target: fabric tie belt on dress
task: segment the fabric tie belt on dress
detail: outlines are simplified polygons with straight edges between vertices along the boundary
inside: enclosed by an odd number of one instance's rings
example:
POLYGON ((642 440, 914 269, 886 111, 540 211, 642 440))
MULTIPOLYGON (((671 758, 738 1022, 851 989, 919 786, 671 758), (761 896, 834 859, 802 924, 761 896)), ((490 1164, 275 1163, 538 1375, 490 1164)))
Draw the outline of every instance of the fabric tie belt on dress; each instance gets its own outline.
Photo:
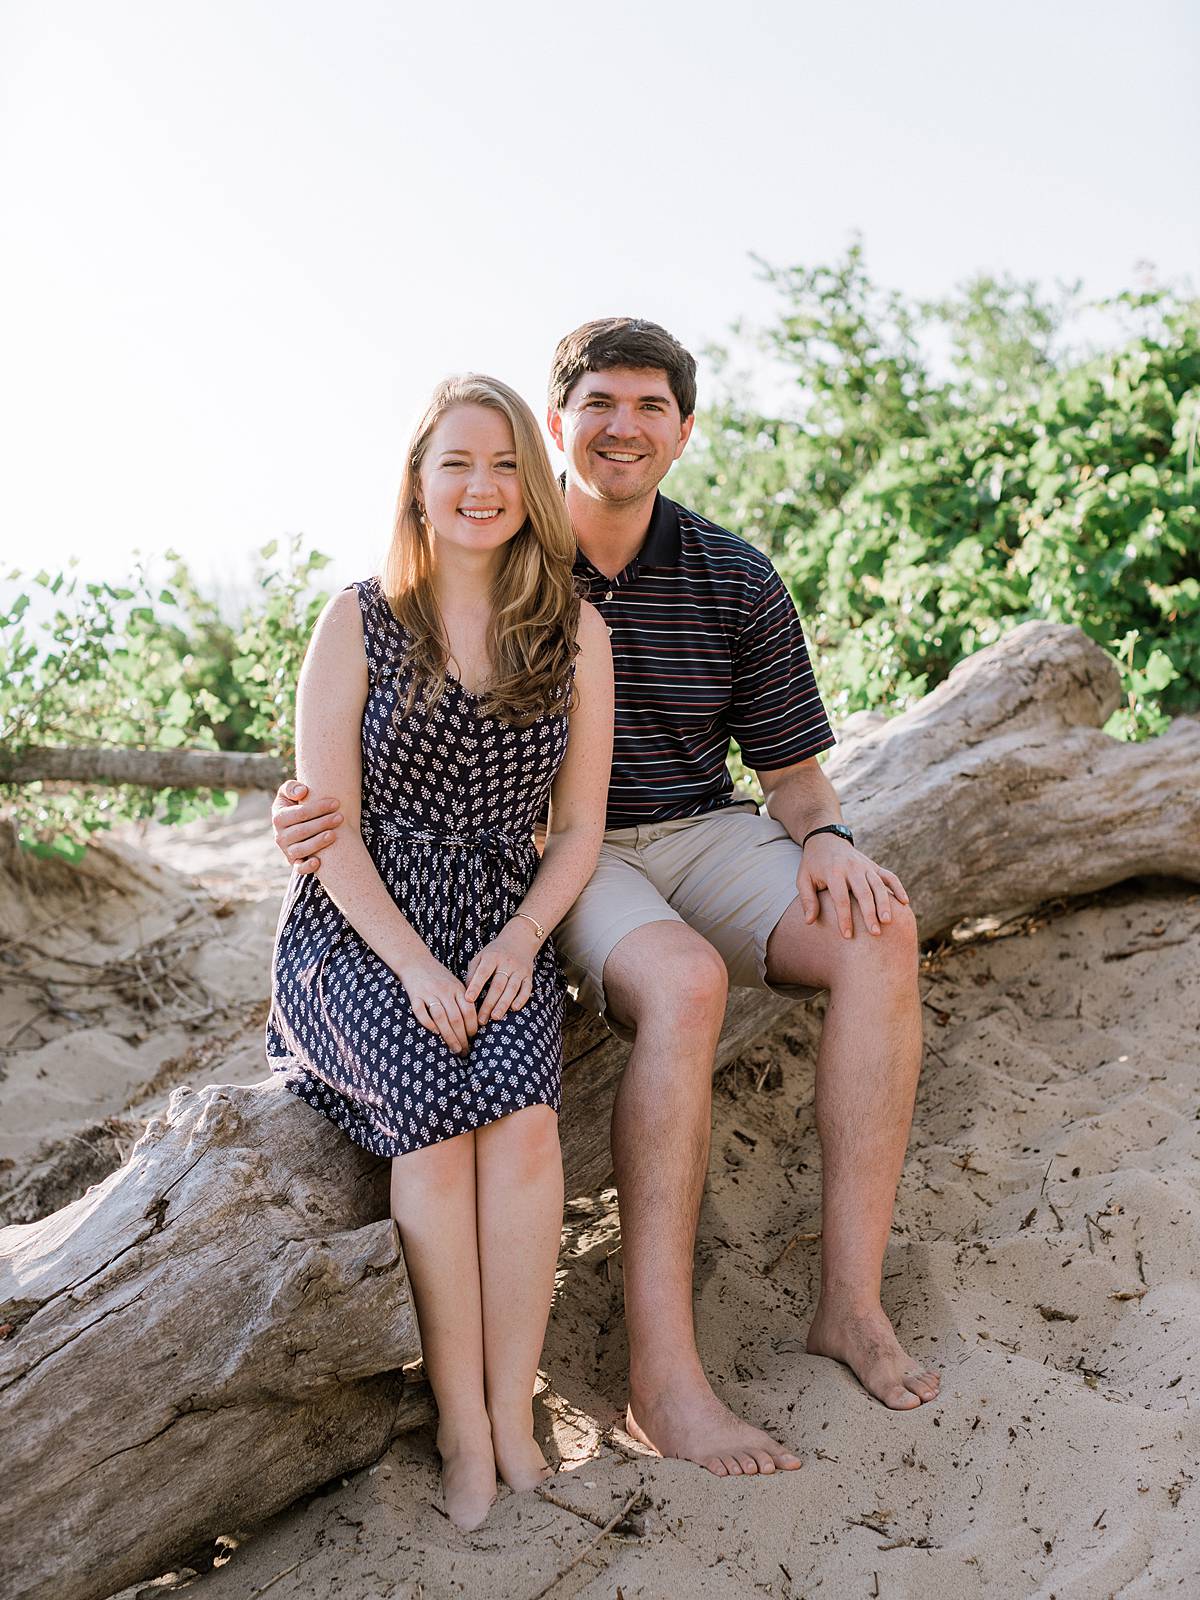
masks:
MULTIPOLYGON (((523 850, 537 862, 532 834, 515 836, 498 829, 485 829, 472 833, 415 826, 392 815, 363 811, 360 825, 365 839, 378 835, 403 842, 445 847, 461 853, 438 862, 420 884, 410 884, 410 891, 426 895, 425 878, 429 877, 429 891, 438 901, 433 919, 439 923, 448 946, 442 952, 448 966, 453 966, 456 952, 463 966, 482 944, 482 927, 490 922, 498 925, 508 918, 510 906, 524 896, 534 865, 519 860, 523 850), (477 919, 474 932, 469 936, 467 927, 471 912, 477 919)), ((474 1066, 464 1059, 448 1069, 459 1093, 479 1091, 484 1086, 474 1066)))
POLYGON ((361 820, 364 831, 407 842, 429 843, 475 851, 516 852, 526 847, 532 848, 532 836, 515 836, 496 829, 484 829, 473 833, 414 826, 388 814, 364 812, 361 820))

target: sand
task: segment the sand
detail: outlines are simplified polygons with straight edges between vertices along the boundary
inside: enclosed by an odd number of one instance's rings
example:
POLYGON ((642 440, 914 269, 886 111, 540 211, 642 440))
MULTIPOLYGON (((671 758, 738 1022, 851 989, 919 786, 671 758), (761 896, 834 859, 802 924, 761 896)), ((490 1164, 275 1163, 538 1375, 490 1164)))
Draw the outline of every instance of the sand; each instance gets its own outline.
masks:
MULTIPOLYGON (((688 1465, 645 1457, 619 1429, 626 1350, 621 1313, 619 1233, 612 1190, 571 1200, 536 1417, 560 1467, 545 1496, 504 1494, 477 1534, 457 1534, 438 1507, 436 1459, 427 1430, 401 1439, 371 1468, 329 1485, 256 1529, 232 1529, 186 1573, 125 1591, 124 1600, 186 1588, 200 1600, 476 1596, 569 1597, 1056 1596, 1058 1600, 1200 1594, 1200 1288, 1197 1283, 1200 1075, 1200 896, 1183 884, 1141 882, 933 952, 921 975, 929 1047, 885 1271, 884 1302, 909 1347, 943 1371, 942 1399, 911 1414, 891 1414, 870 1400, 844 1368, 804 1353, 819 1247, 819 1155, 812 1115, 813 1061, 822 1003, 804 1006, 717 1080, 711 1174, 698 1240, 696 1306, 701 1349, 718 1390, 734 1408, 785 1437, 805 1459, 800 1471, 763 1480, 716 1480, 688 1465)), ((27 1220, 66 1202, 113 1167, 175 1083, 259 1080, 267 962, 284 873, 264 834, 266 803, 252 801, 230 818, 176 830, 130 830, 78 872, 0 858, 0 1045, 10 1045, 0 1096, 0 1220, 27 1220), (94 966, 46 966, 46 954, 108 966, 101 987, 94 966), (38 983, 48 971, 80 979, 76 987, 38 983)))

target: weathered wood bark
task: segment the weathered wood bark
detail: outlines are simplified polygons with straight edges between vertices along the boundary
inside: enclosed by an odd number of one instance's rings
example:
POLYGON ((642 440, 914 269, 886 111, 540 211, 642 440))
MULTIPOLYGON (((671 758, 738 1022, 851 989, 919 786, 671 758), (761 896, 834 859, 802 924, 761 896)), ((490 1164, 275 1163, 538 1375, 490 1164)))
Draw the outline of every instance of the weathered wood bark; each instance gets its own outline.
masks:
MULTIPOLYGON (((397 1370, 419 1352, 402 1262, 387 1214, 386 1166, 361 1152, 273 1079, 255 1088, 180 1089, 117 1174, 53 1218, 0 1232, 0 1320, 13 1330, 0 1346, 0 1423, 8 1493, 0 1524, 4 1592, 25 1600, 97 1600, 124 1584, 157 1573, 215 1534, 259 1520, 322 1481, 373 1459, 392 1435, 431 1414, 427 1395, 397 1370)), ((1200 722, 1180 721, 1156 741, 1121 746, 1099 731, 1119 697, 1116 667, 1076 629, 1030 623, 972 659, 908 715, 855 732, 828 766, 862 846, 905 878, 925 936, 943 932, 964 916, 1007 911, 1148 872, 1200 880, 1200 722)), ((609 1175, 608 1119, 626 1050, 596 1022, 576 1015, 569 1026, 562 1134, 569 1195, 591 1191, 609 1175)), ((731 1001, 718 1059, 725 1063, 785 1011, 785 1000, 740 990, 731 1001)))
POLYGON ((0 752, 0 783, 27 783, 45 781, 111 785, 128 784, 159 788, 198 788, 274 791, 289 773, 289 768, 280 758, 266 754, 184 749, 125 749, 106 747, 30 747, 13 754, 0 752))

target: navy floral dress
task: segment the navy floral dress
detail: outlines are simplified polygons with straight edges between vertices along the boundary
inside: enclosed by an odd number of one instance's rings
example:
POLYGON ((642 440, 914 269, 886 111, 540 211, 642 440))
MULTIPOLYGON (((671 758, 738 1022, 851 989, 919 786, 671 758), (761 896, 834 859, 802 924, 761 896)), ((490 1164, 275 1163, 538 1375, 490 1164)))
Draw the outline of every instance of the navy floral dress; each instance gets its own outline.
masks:
MULTIPOLYGON (((565 985, 549 939, 536 956, 532 996, 521 1009, 481 1027, 463 1058, 417 1021, 400 980, 352 928, 315 876, 294 872, 281 911, 275 945, 272 1001, 266 1034, 267 1059, 292 1091, 373 1154, 390 1157, 417 1150, 535 1104, 559 1108, 565 985)), ((480 713, 477 698, 452 679, 432 712, 419 699, 412 715, 403 714, 408 678, 402 663, 406 636, 385 598, 377 577, 353 584, 361 606, 369 683, 362 721, 362 838, 392 898, 437 959, 464 982, 471 957, 498 934, 529 888, 539 862, 531 835, 566 749, 569 725, 565 709, 520 729, 480 713)))

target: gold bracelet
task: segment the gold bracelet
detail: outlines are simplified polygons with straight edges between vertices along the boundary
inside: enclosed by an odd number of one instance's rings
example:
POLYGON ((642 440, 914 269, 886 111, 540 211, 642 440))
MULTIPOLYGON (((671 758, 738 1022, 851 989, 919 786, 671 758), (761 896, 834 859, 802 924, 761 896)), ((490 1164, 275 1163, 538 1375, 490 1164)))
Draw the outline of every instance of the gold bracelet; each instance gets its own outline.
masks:
POLYGON ((539 941, 544 940, 546 936, 546 929, 531 915, 522 911, 518 911, 512 914, 514 918, 522 918, 531 923, 537 935, 539 941))

